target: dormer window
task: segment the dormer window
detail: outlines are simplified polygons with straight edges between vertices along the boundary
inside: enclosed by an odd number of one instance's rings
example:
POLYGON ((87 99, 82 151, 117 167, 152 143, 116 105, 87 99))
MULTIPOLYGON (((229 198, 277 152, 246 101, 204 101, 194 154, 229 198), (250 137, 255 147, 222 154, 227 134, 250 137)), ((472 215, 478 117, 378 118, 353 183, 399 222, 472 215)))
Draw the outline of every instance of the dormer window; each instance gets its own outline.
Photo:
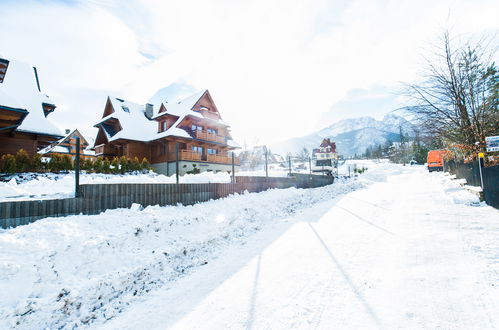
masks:
POLYGON ((3 83, 4 78, 8 67, 9 61, 4 59, 0 59, 0 83, 3 83))
POLYGON ((51 104, 43 103, 42 104, 42 105, 45 117, 46 117, 55 110, 56 106, 51 104))
POLYGON ((165 121, 160 121, 159 124, 159 132, 163 132, 167 130, 168 128, 168 121, 164 120, 165 121))

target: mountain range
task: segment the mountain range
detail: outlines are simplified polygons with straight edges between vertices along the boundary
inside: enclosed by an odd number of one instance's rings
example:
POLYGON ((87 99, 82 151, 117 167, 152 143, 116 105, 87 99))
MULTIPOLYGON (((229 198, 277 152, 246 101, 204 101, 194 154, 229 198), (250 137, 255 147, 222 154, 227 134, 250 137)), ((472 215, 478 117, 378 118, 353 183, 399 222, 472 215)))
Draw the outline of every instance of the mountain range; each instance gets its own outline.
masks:
POLYGON ((409 121, 402 117, 392 114, 388 114, 381 120, 377 120, 372 117, 362 117, 342 120, 331 125, 316 132, 302 137, 292 138, 270 146, 273 153, 284 155, 291 153, 295 154, 301 151, 304 147, 310 150, 318 147, 324 138, 329 138, 336 143, 338 153, 346 157, 363 154, 369 146, 381 145, 386 143, 400 140, 400 129, 404 136, 414 136, 415 128, 409 121))

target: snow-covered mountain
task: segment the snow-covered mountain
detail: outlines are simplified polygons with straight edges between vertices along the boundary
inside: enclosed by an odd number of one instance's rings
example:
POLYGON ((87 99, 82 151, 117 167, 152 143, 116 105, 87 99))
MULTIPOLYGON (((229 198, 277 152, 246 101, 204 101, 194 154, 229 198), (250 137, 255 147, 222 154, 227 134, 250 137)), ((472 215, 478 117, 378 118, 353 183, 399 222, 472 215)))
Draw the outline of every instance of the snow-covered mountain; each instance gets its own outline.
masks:
POLYGON ((404 118, 393 114, 388 114, 381 120, 377 120, 371 117, 362 117, 343 120, 335 123, 315 133, 305 136, 297 138, 293 138, 270 146, 272 152, 284 155, 290 152, 295 154, 305 147, 310 150, 317 147, 321 142, 323 138, 330 138, 336 142, 337 148, 339 153, 344 156, 351 156, 364 153, 368 146, 383 144, 389 141, 398 141, 400 137, 399 133, 401 128, 404 135, 414 136, 414 126, 404 118))

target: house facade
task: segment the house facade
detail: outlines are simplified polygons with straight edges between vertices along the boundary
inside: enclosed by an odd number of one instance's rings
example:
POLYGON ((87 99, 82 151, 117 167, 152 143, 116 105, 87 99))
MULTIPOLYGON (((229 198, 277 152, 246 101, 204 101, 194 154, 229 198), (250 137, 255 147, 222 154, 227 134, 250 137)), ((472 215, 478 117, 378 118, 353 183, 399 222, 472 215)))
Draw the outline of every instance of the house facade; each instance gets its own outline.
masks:
POLYGON ((89 149, 89 144, 80 132, 76 128, 74 131, 66 130, 66 136, 60 139, 46 147, 37 152, 44 157, 50 157, 55 154, 61 155, 65 155, 70 156, 73 160, 76 156, 77 148, 77 142, 76 137, 80 138, 80 157, 83 159, 95 159, 95 151, 89 149))
MULTIPOLYGON (((204 90, 176 103, 169 103, 165 101, 156 105, 149 104, 143 105, 136 104, 119 98, 108 97, 102 119, 95 125, 98 129, 94 150, 97 156, 110 157, 146 158, 159 174, 173 175, 176 171, 177 148, 178 148, 179 174, 183 175, 188 172, 205 171, 232 171, 232 157, 230 152, 240 147, 231 138, 229 125, 224 122, 208 90, 204 90)), ((236 157, 234 165, 239 166, 239 161, 236 157)))
POLYGON ((63 137, 61 130, 51 123, 47 117, 54 111, 56 107, 49 97, 41 92, 39 77, 36 68, 21 62, 0 58, 0 156, 4 154, 14 154, 20 149, 24 149, 31 157, 41 149, 63 137))

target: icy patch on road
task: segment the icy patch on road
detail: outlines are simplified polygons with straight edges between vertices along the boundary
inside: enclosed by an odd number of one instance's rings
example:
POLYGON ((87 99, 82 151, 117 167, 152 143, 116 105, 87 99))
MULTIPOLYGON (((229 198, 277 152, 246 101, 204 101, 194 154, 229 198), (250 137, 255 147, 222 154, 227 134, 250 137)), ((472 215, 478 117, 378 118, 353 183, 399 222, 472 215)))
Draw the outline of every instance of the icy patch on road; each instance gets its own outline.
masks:
POLYGON ((270 190, 265 192, 230 196, 224 199, 188 206, 163 207, 152 206, 141 209, 138 205, 128 209, 110 210, 102 214, 93 216, 72 216, 61 218, 49 218, 24 226, 0 232, 0 291, 2 295, 0 302, 0 328, 71 328, 109 320, 122 311, 139 296, 168 284, 196 268, 205 265, 231 244, 244 244, 248 237, 268 226, 284 221, 291 215, 304 209, 365 186, 365 180, 339 180, 333 185, 312 189, 296 189, 270 190))

